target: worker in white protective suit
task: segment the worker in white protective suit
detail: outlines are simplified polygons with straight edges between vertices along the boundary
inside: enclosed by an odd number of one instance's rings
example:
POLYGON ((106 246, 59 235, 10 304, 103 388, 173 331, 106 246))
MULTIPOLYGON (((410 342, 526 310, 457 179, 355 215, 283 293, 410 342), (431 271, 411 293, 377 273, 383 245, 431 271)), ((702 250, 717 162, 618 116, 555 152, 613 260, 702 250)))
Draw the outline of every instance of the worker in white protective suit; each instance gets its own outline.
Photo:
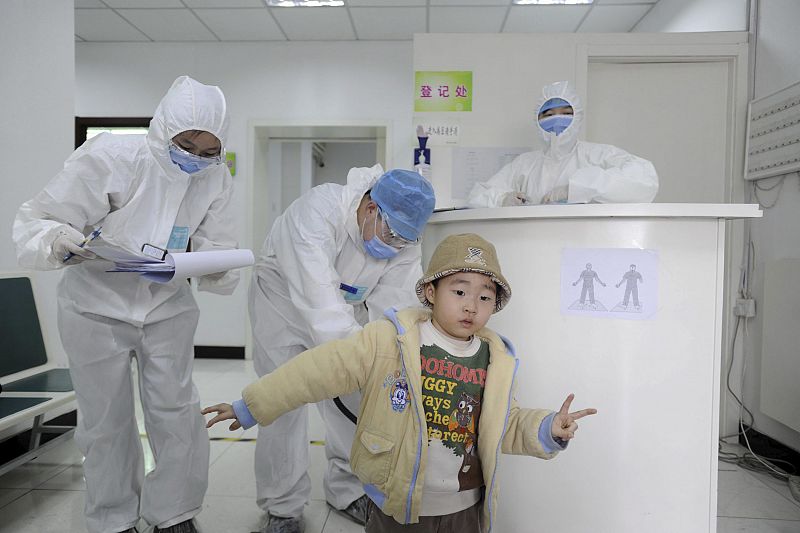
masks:
MULTIPOLYGON (((295 201, 275 222, 255 266, 250 292, 250 313, 254 342, 254 362, 257 373, 262 377, 301 352, 333 339, 342 339, 360 330, 363 324, 381 317, 386 307, 418 305, 414 288, 421 273, 420 237, 436 203, 431 185, 416 172, 395 169, 384 174, 380 164, 370 168, 352 168, 348 174, 347 185, 327 184, 317 186, 295 201)), ((307 409, 302 407, 278 419, 268 427, 259 427, 255 458, 258 504, 266 513, 262 533, 301 533, 304 528, 302 513, 311 489, 308 467, 307 409)), ((349 455, 356 424, 347 416, 358 413, 359 394, 339 398, 341 409, 332 400, 317 404, 326 426, 326 453, 328 464, 324 485, 327 502, 354 521, 364 524, 368 499, 349 466, 349 455)))
MULTIPOLYGON (((93 533, 132 531, 140 518, 155 526, 155 532, 195 533, 194 516, 200 512, 208 483, 209 444, 196 387, 192 381, 193 341, 199 313, 189 284, 184 279, 158 285, 132 273, 107 273, 112 264, 81 248, 85 235, 101 226, 102 240, 131 252, 142 252, 143 246, 170 251, 229 249, 237 247, 229 205, 233 181, 223 160, 228 124, 225 97, 218 87, 204 85, 184 75, 176 79, 156 110, 146 135, 99 134, 78 148, 44 190, 21 206, 14 222, 13 236, 21 266, 43 270, 65 268, 58 289, 58 327, 69 362, 79 413, 76 441, 85 458, 86 500, 85 511, 88 530, 93 533), (138 362, 139 388, 147 433, 156 466, 145 478, 143 452, 134 412, 131 366, 132 357, 138 362)), ((238 281, 238 273, 231 271, 198 278, 198 289, 230 295, 238 281)))
POLYGON ((470 193, 468 202, 471 207, 491 207, 554 203, 626 203, 651 202, 658 191, 658 177, 652 163, 614 146, 580 141, 578 136, 584 120, 584 110, 575 92, 568 82, 562 81, 545 86, 537 108, 537 126, 546 144, 545 149, 523 153, 487 181, 475 185, 470 193))

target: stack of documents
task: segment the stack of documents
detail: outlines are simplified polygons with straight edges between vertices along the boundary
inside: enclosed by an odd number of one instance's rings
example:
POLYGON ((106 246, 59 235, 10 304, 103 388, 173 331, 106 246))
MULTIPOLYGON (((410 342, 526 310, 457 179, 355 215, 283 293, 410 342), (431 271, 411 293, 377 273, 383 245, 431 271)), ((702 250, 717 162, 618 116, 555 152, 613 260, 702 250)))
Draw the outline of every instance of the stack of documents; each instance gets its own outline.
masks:
POLYGON ((250 249, 236 249, 175 253, 168 253, 163 260, 157 260, 141 254, 135 254, 101 241, 93 243, 86 247, 98 256, 114 263, 114 267, 107 272, 131 272, 140 274, 148 280, 160 283, 166 283, 176 278, 182 279, 210 274, 253 265, 255 257, 250 249))

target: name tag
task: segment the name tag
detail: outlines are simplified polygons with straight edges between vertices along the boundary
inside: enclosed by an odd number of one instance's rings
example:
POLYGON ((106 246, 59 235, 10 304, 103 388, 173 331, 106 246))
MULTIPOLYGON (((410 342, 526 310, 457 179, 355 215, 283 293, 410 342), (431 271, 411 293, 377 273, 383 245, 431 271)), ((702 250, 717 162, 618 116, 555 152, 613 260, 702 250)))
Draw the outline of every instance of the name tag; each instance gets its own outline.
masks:
POLYGON ((174 226, 167 245, 167 249, 172 252, 185 252, 188 246, 189 238, 189 227, 181 226, 174 226))
POLYGON ((363 286, 353 286, 342 283, 340 283, 339 289, 343 292, 344 298, 347 302, 355 303, 363 301, 367 288, 363 286))

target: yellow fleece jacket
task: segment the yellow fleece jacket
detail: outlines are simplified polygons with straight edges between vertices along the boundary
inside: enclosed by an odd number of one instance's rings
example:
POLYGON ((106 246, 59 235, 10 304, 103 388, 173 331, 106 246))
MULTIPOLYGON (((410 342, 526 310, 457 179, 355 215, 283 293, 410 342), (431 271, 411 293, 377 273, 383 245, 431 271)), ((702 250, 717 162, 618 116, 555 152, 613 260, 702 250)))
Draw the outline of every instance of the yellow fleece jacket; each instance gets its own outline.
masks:
MULTIPOLYGON (((364 485, 365 492, 382 510, 400 523, 415 523, 419 521, 427 456, 427 428, 422 401, 419 323, 430 319, 430 311, 418 307, 398 312, 392 309, 386 312, 387 318, 369 323, 360 332, 345 339, 330 341, 303 353, 243 390, 243 399, 254 418, 262 425, 268 425, 280 416, 300 406, 360 390, 362 394, 357 425, 350 458, 352 470, 364 485), (392 402, 393 385, 399 380, 405 380, 408 387, 408 402, 401 405, 392 402)), ((502 338, 486 327, 475 334, 489 343, 490 353, 478 431, 478 448, 486 489, 482 516, 483 530, 490 532, 497 512, 498 489, 496 475, 500 453, 534 456, 549 459, 557 455, 543 450, 538 438, 540 424, 552 411, 520 408, 513 396, 518 361, 510 352, 502 338)))

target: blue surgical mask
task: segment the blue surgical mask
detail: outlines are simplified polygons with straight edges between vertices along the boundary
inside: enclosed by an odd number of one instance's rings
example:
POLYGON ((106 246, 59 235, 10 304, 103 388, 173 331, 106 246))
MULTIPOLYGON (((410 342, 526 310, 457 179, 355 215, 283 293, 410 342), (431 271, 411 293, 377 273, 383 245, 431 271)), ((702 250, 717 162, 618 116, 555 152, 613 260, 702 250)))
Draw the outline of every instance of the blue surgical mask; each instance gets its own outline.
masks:
POLYGON ((363 241, 365 249, 369 255, 379 260, 386 259, 390 259, 396 256, 400 251, 384 243, 375 235, 372 239, 363 241))
POLYGON ((198 156, 181 149, 170 142, 169 151, 172 162, 179 166, 181 170, 187 173, 192 174, 202 170, 206 168, 210 165, 218 162, 219 158, 210 158, 198 156))
MULTIPOLYGON (((383 242, 377 235, 377 212, 376 214, 374 223, 375 227, 373 233, 373 237, 368 240, 364 239, 364 246, 367 253, 374 258, 379 260, 390 259, 396 256, 399 252, 399 250, 383 242)), ((363 226, 366 220, 362 224, 362 229, 361 233, 363 239, 363 226)))
POLYGON ((573 120, 573 116, 571 115, 558 114, 546 117, 539 120, 539 125, 544 131, 558 135, 560 134, 569 127, 573 120))

